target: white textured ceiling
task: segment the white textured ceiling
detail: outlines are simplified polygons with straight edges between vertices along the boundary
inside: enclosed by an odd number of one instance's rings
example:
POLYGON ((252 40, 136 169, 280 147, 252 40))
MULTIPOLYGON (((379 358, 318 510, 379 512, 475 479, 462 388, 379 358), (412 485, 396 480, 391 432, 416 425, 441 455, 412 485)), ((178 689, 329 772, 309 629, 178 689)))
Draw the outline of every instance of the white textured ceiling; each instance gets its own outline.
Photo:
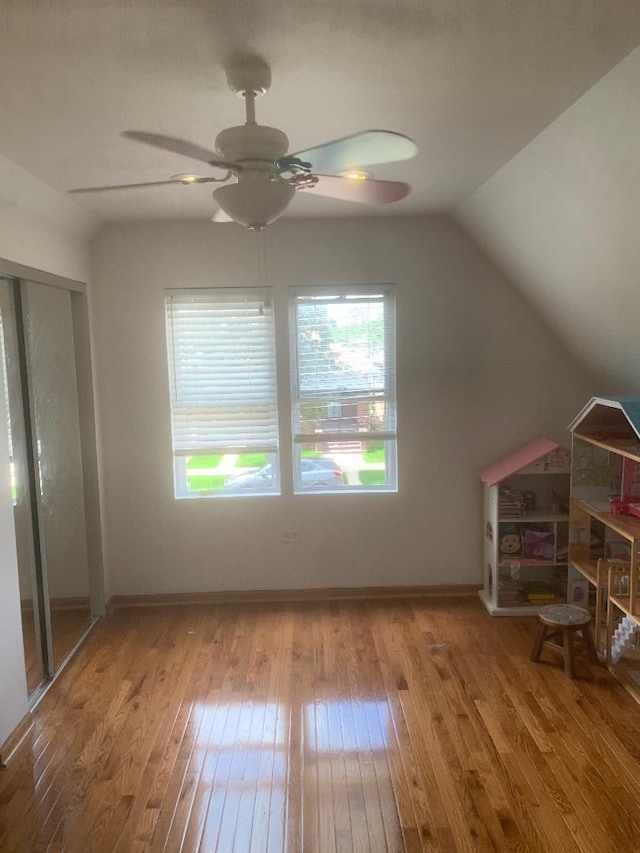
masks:
MULTIPOLYGON (((243 122, 243 104, 227 89, 223 67, 227 60, 247 53, 263 57, 272 68, 273 83, 268 95, 257 103, 257 121, 284 129, 294 151, 369 128, 393 129, 413 137, 421 148, 416 160, 375 168, 376 177, 410 181, 413 194, 382 212, 412 214, 451 210, 511 158, 640 42, 640 4, 635 0, 431 0, 58 0, 0 0, 0 152, 55 189, 165 179, 178 172, 203 171, 202 164, 120 138, 122 129, 144 130, 182 137, 209 148, 220 129, 243 122)), ((78 197, 76 202, 106 220, 130 218, 209 218, 215 209, 211 184, 193 187, 173 186, 78 197)), ((305 195, 294 200, 288 216, 347 215, 377 212, 361 206, 305 195)))

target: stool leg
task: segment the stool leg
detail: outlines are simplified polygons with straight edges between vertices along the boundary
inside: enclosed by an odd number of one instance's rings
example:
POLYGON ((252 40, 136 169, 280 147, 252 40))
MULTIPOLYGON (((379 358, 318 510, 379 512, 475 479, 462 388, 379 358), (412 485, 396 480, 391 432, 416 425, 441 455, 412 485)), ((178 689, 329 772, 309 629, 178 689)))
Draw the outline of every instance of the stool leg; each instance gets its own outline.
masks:
POLYGON ((566 628, 563 633, 563 639, 565 659, 565 672, 568 677, 573 678, 574 676, 574 656, 573 639, 574 631, 566 628))
POLYGON ((548 626, 544 623, 540 622, 534 643, 533 649, 531 655, 531 660, 535 662, 539 661, 540 656, 548 626))
POLYGON ((598 664, 599 660, 590 624, 582 627, 582 634, 585 646, 587 650, 589 658, 592 663, 598 664))

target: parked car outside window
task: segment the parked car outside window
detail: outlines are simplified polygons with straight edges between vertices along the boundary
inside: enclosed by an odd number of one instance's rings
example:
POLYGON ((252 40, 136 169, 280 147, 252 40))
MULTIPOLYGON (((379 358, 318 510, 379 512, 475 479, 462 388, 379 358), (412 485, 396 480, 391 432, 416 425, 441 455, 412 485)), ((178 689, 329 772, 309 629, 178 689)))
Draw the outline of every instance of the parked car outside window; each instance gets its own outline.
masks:
MULTIPOLYGON (((334 488, 343 484, 343 471, 331 457, 319 457, 317 458, 302 458, 301 463, 301 474, 303 487, 329 487, 334 488)), ((224 483, 224 489, 252 489, 257 490, 273 485, 274 472, 270 463, 256 470, 231 476, 224 483)))

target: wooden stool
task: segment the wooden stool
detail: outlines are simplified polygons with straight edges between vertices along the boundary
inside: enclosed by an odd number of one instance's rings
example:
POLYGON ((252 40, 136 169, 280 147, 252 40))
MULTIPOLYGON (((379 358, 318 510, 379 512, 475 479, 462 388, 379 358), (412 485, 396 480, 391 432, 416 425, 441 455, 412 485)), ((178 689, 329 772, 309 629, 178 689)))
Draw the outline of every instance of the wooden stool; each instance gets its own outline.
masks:
POLYGON ((544 644, 554 638, 560 638, 561 644, 551 644, 556 648, 564 648, 565 673, 569 677, 574 678, 574 652, 573 639, 576 632, 581 632, 584 646, 592 663, 599 663, 590 626, 591 620, 591 614, 586 610, 577 606, 561 604, 553 604, 541 608, 539 612, 540 624, 530 659, 535 662, 539 661, 541 652, 544 644))

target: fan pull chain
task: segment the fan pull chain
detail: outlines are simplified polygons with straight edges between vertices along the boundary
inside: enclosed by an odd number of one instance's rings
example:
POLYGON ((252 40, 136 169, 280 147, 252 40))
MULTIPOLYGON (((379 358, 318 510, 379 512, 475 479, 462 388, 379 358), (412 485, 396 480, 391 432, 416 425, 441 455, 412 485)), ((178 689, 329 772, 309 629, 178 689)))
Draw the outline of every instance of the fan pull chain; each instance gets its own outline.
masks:
POLYGON ((264 307, 270 307, 270 299, 267 295, 267 299, 263 301, 263 289, 267 289, 268 285, 267 257, 266 248, 266 229, 256 229, 256 243, 258 274, 258 285, 260 289, 260 304, 259 313, 261 317, 264 313, 264 307))

